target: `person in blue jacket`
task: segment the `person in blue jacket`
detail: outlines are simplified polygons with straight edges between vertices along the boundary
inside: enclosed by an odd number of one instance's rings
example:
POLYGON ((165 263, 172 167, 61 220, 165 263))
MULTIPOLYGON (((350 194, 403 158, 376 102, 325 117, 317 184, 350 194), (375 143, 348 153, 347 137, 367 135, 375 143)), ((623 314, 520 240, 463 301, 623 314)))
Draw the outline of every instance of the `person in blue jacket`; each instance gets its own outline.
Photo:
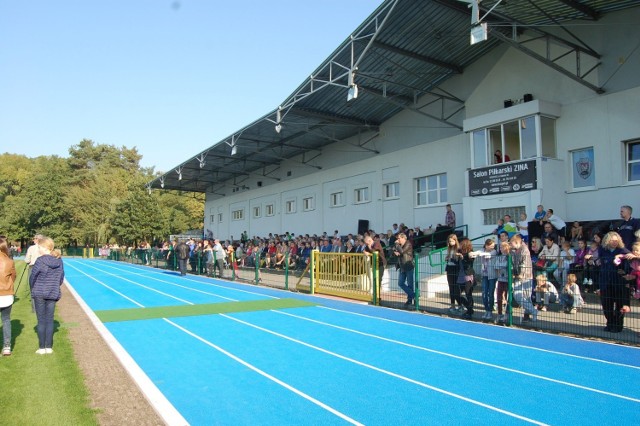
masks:
POLYGON ((54 241, 50 238, 44 237, 39 242, 38 250, 39 248, 40 255, 33 266, 29 280, 32 298, 34 302, 37 319, 37 331, 39 342, 39 348, 35 353, 39 355, 52 354, 54 323, 54 314, 56 302, 61 299, 61 285, 64 280, 64 269, 59 250, 54 250, 54 241))

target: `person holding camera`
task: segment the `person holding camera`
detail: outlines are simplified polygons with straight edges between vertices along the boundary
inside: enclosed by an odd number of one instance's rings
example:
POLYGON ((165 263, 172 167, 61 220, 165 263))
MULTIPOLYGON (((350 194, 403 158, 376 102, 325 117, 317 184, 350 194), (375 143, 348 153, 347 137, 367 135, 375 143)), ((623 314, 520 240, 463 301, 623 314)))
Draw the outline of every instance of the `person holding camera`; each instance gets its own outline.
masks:
POLYGON ((414 283, 414 273, 413 248, 407 237, 404 233, 398 233, 396 241, 396 245, 393 252, 398 259, 397 268, 399 270, 398 285, 407 295, 407 300, 404 305, 407 308, 414 303, 415 296, 414 283))

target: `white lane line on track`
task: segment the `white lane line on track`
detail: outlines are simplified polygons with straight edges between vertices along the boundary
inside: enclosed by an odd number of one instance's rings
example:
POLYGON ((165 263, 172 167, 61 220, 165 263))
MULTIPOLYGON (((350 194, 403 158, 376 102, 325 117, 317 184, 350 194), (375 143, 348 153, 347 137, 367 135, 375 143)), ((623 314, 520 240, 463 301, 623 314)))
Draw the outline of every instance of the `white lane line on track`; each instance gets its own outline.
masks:
POLYGON ((191 331, 164 317, 163 320, 187 334, 218 351, 228 357, 268 379, 309 401, 354 425, 363 426, 362 424, 335 409, 292 386, 273 376, 231 353, 191 331))
POLYGON ((299 340, 265 328, 225 314, 219 314, 223 317, 276 336, 318 351, 355 364, 375 371, 431 390, 472 404, 530 423, 538 425, 545 425, 545 423, 526 417, 517 414, 455 393, 433 386, 387 370, 344 356, 328 350, 299 340))
POLYGON ((91 265, 85 265, 88 267, 96 270, 103 273, 131 283, 139 287, 141 287, 151 291, 162 295, 175 300, 191 305, 193 305, 196 303, 183 299, 182 299, 172 295, 153 288, 136 282, 115 274, 110 273, 95 267, 91 265))
MULTIPOLYGON (((584 356, 530 346, 477 336, 469 334, 451 331, 404 322, 376 316, 364 314, 318 305, 317 308, 325 309, 351 315, 359 316, 397 324, 442 333, 453 335, 510 346, 557 355, 561 355, 578 359, 590 361, 621 367, 640 370, 640 367, 631 365, 584 356)), ((637 348, 624 347, 633 350, 637 348)))
MULTIPOLYGON (((235 288, 230 287, 218 284, 206 282, 201 279, 194 279, 188 276, 182 277, 183 281, 184 280, 211 287, 215 287, 224 289, 230 291, 239 292, 253 295, 257 295, 268 298, 275 299, 281 299, 281 297, 273 296, 257 292, 235 288)), ((100 262, 106 262, 127 267, 130 269, 138 270, 142 270, 143 266, 137 266, 128 264, 124 264, 120 262, 105 260, 100 260, 100 262)), ((157 274, 166 275, 166 273, 158 271, 155 268, 144 266, 144 268, 152 268, 145 272, 148 272, 152 274, 157 274)), ((249 286, 249 284, 245 284, 236 282, 223 280, 223 281, 239 285, 245 285, 249 286)), ((214 278, 206 277, 207 279, 212 279, 214 278)), ((218 280, 222 280, 223 279, 215 278, 218 280)), ((200 277, 204 279, 205 277, 200 277)))
POLYGON ((73 264, 66 263, 66 266, 68 266, 74 269, 84 275, 95 281, 101 285, 133 303, 138 306, 142 308, 146 307, 144 306, 138 302, 133 299, 114 289, 108 285, 95 278, 74 266, 73 265, 73 264))
MULTIPOLYGON (((190 287, 153 277, 149 276, 143 273, 129 272, 127 270, 127 274, 139 276, 146 278, 150 280, 156 281, 195 292, 216 297, 222 299, 235 302, 239 300, 230 298, 190 287)), ((121 276, 116 274, 112 274, 104 270, 91 265, 87 265, 87 266, 100 271, 106 274, 115 276, 119 278, 126 279, 121 276)), ((101 266, 121 271, 121 269, 107 264, 101 266)))
POLYGON ((558 384, 580 389, 613 397, 622 399, 633 402, 640 403, 640 399, 614 393, 593 388, 555 379, 548 377, 485 362, 448 353, 392 339, 352 329, 297 315, 282 311, 274 310, 270 310, 272 312, 325 326, 380 340, 420 350, 439 355, 496 369, 558 384))

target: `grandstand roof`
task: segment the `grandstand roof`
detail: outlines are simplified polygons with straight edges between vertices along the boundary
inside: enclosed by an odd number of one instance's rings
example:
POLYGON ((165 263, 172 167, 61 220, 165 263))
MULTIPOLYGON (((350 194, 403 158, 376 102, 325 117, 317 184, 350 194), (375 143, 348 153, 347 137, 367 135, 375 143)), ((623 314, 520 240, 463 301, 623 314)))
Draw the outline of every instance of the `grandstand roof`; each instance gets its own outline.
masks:
POLYGON ((376 152, 366 144, 376 135, 381 124, 403 110, 410 109, 448 126, 461 129, 455 116, 463 110, 465 101, 439 88, 448 79, 463 72, 465 68, 496 47, 506 43, 537 59, 598 93, 605 91, 584 79, 591 70, 574 70, 563 68, 559 61, 539 55, 515 37, 524 31, 563 49, 566 55, 595 58, 597 64, 600 55, 561 24, 573 20, 596 21, 609 12, 639 6, 639 0, 483 0, 479 8, 480 21, 488 23, 488 40, 473 45, 469 44, 473 9, 462 0, 386 0, 277 108, 148 183, 148 189, 159 188, 198 192, 214 192, 230 182, 234 184, 250 176, 279 180, 275 175, 281 162, 298 158, 300 163, 312 166, 312 160, 321 154, 325 146, 359 134, 364 135, 363 141, 354 145, 359 149, 376 152), (353 90, 357 85, 357 98, 347 101, 349 89, 353 90), (548 26, 560 27, 563 31, 546 32, 548 26), (433 113, 433 105, 442 105, 441 114, 433 113), (445 116, 444 110, 455 112, 445 116))

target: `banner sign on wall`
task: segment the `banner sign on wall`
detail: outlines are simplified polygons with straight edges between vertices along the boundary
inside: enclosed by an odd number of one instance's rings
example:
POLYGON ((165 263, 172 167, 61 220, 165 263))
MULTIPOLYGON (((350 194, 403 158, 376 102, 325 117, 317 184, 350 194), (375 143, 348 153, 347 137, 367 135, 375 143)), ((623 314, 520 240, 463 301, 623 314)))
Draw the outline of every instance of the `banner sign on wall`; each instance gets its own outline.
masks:
POLYGON ((529 191, 537 188, 536 160, 527 160, 529 161, 504 163, 482 168, 469 170, 469 188, 470 196, 477 196, 525 191, 529 191))

